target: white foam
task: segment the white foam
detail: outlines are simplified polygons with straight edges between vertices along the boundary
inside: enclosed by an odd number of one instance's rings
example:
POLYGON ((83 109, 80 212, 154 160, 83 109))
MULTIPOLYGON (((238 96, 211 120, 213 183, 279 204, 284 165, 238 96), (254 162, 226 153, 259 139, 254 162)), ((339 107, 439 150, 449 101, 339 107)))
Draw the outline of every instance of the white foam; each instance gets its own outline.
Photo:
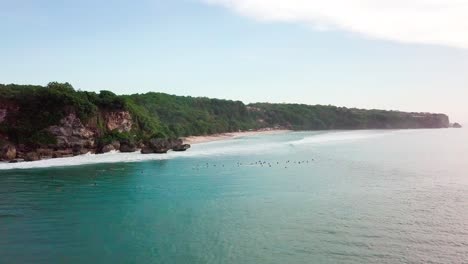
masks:
POLYGON ((13 169, 18 169, 41 168, 52 167, 73 166, 89 164, 106 163, 128 162, 132 162, 148 160, 160 160, 169 158, 169 155, 145 155, 138 152, 128 153, 121 153, 113 151, 108 153, 102 154, 87 154, 73 157, 61 158, 42 160, 31 162, 5 163, 0 163, 0 170, 13 169))
MULTIPOLYGON (((56 167, 73 166, 106 163, 135 162, 153 160, 162 160, 171 159, 177 157, 192 157, 216 155, 220 155, 225 154, 226 148, 214 143, 221 143, 221 141, 217 142, 196 144, 189 150, 185 152, 173 152, 171 151, 166 154, 141 154, 139 151, 130 153, 121 153, 117 151, 113 151, 103 154, 93 154, 89 153, 82 155, 72 157, 49 159, 30 162, 6 163, 0 163, 0 170, 19 169, 41 168, 56 167)), ((230 150, 233 152, 241 151, 241 149, 235 149, 235 148, 230 150)))
POLYGON ((318 144, 323 144, 339 142, 344 141, 353 141, 366 139, 385 136, 395 133, 395 131, 363 130, 357 131, 340 131, 326 132, 322 134, 319 134, 308 136, 302 139, 291 142, 291 144, 295 145, 318 144))
MULTIPOLYGON (((359 140, 388 135, 396 132, 394 131, 382 131, 371 130, 367 131, 333 131, 320 134, 315 133, 311 134, 300 132, 306 136, 299 140, 282 141, 275 140, 276 135, 272 136, 270 141, 263 140, 263 136, 252 136, 220 141, 202 143, 193 145, 191 149, 186 152, 173 152, 171 151, 166 154, 142 154, 138 152, 128 153, 113 152, 102 154, 87 154, 73 157, 52 159, 30 162, 8 163, 0 163, 0 170, 15 169, 22 169, 73 166, 92 164, 105 163, 136 162, 140 161, 173 159, 179 157, 193 157, 212 156, 235 155, 235 154, 248 155, 277 151, 283 151, 287 147, 293 147, 298 145, 321 144, 345 141, 359 140)), ((288 134, 281 134, 276 136, 281 137, 288 134)))

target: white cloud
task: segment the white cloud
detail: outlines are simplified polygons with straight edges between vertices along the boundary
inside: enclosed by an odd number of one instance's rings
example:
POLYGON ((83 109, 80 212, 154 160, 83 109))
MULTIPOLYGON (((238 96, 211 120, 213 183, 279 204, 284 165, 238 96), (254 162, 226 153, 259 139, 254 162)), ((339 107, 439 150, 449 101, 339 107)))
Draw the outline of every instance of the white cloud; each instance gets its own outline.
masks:
POLYGON ((408 43, 434 44, 462 48, 468 48, 468 0, 201 0, 207 3, 220 5, 232 9, 241 14, 265 21, 276 21, 305 23, 311 25, 318 30, 327 30, 334 29, 355 32, 368 37, 408 43))

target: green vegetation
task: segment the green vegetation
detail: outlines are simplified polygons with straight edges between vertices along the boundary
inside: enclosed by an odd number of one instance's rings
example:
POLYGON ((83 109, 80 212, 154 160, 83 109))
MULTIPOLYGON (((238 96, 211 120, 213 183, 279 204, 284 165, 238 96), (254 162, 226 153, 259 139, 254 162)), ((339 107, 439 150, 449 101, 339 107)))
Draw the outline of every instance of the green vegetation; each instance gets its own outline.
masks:
POLYGON ((409 113, 396 111, 368 110, 341 107, 317 105, 285 104, 278 104, 258 103, 249 105, 249 107, 256 115, 257 120, 263 120, 266 126, 275 126, 286 127, 295 130, 317 130, 340 129, 394 129, 417 128, 429 128, 448 127, 449 121, 447 116, 443 114, 409 113))
POLYGON ((66 83, 62 84, 53 82, 46 87, 27 85, 0 85, 0 104, 8 106, 12 109, 7 117, 7 122, 3 122, 0 130, 7 134, 8 138, 12 141, 18 144, 25 144, 42 140, 50 143, 50 139, 43 131, 43 129, 56 124, 69 112, 74 112, 81 119, 85 121, 95 114, 97 109, 96 105, 88 100, 87 93, 81 92, 76 92, 70 84, 66 83))
POLYGON ((160 93, 151 93, 119 96, 109 91, 100 91, 100 93, 77 91, 68 83, 59 83, 53 82, 44 87, 31 85, 0 85, 0 109, 7 109, 8 113, 4 122, 0 122, 0 138, 5 137, 16 144, 54 144, 55 139, 43 129, 53 125, 57 125, 62 118, 71 113, 75 113, 85 125, 93 119, 95 129, 100 132, 99 143, 109 143, 114 140, 145 139, 156 137, 176 137, 194 135, 201 135, 272 127, 285 128, 297 130, 350 129, 413 128, 425 128, 448 127, 449 123, 447 115, 438 114, 408 113, 393 111, 352 109, 332 106, 289 104, 275 104, 261 103, 246 105, 239 101, 177 96, 160 93), (133 129, 130 133, 124 134, 106 130, 101 112, 118 110, 130 111, 134 124, 133 129))
POLYGON ((107 133, 106 133, 101 137, 98 138, 97 141, 98 146, 103 146, 109 144, 111 144, 116 141, 120 142, 122 141, 133 142, 134 140, 132 134, 125 132, 111 131, 107 133))
POLYGON ((128 104, 140 109, 144 114, 139 115, 154 120, 155 126, 160 128, 163 123, 163 128, 159 130, 162 134, 169 136, 178 136, 201 135, 244 130, 257 127, 254 117, 249 112, 244 104, 239 101, 233 101, 214 99, 176 96, 160 93, 149 93, 126 96, 128 104))

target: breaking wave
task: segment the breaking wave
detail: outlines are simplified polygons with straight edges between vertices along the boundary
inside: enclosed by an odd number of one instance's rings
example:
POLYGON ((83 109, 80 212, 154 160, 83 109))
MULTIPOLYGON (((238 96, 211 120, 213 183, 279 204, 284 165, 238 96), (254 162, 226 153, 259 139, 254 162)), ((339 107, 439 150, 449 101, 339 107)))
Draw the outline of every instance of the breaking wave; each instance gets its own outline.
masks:
POLYGON ((299 140, 296 140, 290 143, 296 145, 319 144, 334 143, 336 142, 361 140, 373 138, 385 136, 395 133, 396 131, 364 130, 366 131, 341 131, 325 132, 325 133, 307 136, 299 140))
POLYGON ((287 147, 294 147, 298 145, 321 144, 368 139, 371 138, 380 137, 394 133, 396 131, 385 131, 370 130, 366 131, 333 131, 320 133, 314 132, 294 132, 277 135, 270 135, 266 136, 262 135, 241 137, 240 138, 196 144, 188 152, 170 152, 166 154, 142 154, 138 152, 128 153, 121 153, 115 151, 103 154, 88 154, 72 157, 43 160, 32 162, 6 163, 0 163, 0 170, 57 167, 85 165, 103 163, 137 162, 141 161, 160 160, 164 160, 182 157, 192 157, 213 156, 234 155, 238 154, 245 155, 263 153, 267 151, 283 151, 287 147))

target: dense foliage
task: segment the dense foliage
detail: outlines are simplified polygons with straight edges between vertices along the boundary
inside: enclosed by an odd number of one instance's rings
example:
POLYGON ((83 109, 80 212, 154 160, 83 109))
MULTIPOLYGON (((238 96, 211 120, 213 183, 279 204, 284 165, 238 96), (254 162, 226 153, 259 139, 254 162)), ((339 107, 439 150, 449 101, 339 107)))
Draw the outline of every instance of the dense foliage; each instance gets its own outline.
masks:
POLYGON ((266 126, 275 126, 286 127, 295 130, 317 130, 340 129, 388 129, 421 128, 427 128, 448 127, 449 121, 447 116, 442 114, 412 113, 408 113, 396 111, 370 110, 330 106, 316 105, 286 104, 278 104, 259 103, 249 105, 249 109, 256 114, 257 120, 262 120, 266 126))
POLYGON ((86 120, 95 114, 97 106, 88 100, 87 93, 80 92, 76 92, 69 83, 61 84, 53 82, 48 84, 45 88, 40 86, 4 85, 0 85, 0 105, 10 105, 13 109, 18 109, 18 111, 10 111, 7 122, 3 122, 0 127, 1 131, 7 134, 9 139, 17 143, 32 143, 36 142, 45 143, 53 143, 53 138, 42 129, 57 124, 68 113, 74 111, 82 120, 86 120))
POLYGON ((448 127, 448 116, 438 114, 408 113, 393 111, 350 109, 342 107, 314 105, 286 104, 275 104, 261 103, 246 105, 239 101, 235 101, 177 96, 160 93, 151 93, 118 96, 109 91, 91 92, 77 91, 68 83, 51 82, 46 87, 29 85, 0 85, 0 109, 10 109, 7 120, 0 122, 0 135, 5 135, 16 144, 28 143, 53 144, 54 139, 44 129, 59 122, 63 117, 73 112, 85 123, 92 119, 100 131, 100 141, 109 142, 116 138, 127 137, 135 138, 168 137, 211 134, 216 133, 272 127, 286 128, 297 130, 389 128, 423 128, 448 127), (100 113, 104 111, 115 111, 118 110, 129 111, 135 124, 132 133, 123 135, 115 134, 115 131, 106 131, 100 113))
POLYGON ((149 93, 145 94, 141 94, 126 96, 128 102, 132 105, 138 106, 145 111, 147 115, 158 120, 158 122, 164 124, 165 128, 163 132, 171 136, 182 136, 212 134, 216 133, 227 132, 256 128, 256 122, 243 103, 239 101, 233 101, 214 99, 176 96, 160 93, 149 93))

